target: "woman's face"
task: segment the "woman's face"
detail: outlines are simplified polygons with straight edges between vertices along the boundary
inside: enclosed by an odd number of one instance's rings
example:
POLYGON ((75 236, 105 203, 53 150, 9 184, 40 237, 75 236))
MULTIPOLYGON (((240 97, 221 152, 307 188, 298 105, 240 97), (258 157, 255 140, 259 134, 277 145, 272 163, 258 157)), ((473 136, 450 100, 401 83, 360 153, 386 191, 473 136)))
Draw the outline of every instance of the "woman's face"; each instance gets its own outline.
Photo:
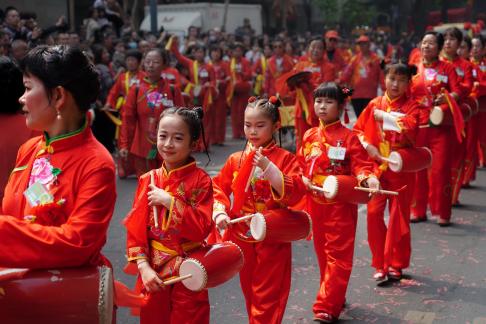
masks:
POLYGON ((475 37, 472 41, 471 55, 476 59, 478 60, 481 58, 483 51, 483 49, 482 44, 480 40, 476 38, 475 37))
POLYGON ((26 119, 26 124, 28 128, 39 131, 47 131, 56 119, 57 113, 54 107, 50 103, 45 86, 37 77, 28 74, 24 74, 23 81, 25 88, 25 92, 18 101, 23 105, 22 111, 25 113, 26 119))
POLYGON ((460 43, 459 45, 458 39, 450 35, 446 35, 444 38, 444 45, 443 49, 444 53, 450 57, 455 57, 459 48, 460 43))
POLYGON ((144 67, 148 77, 153 80, 160 78, 164 65, 163 59, 159 53, 155 51, 151 51, 147 53, 147 54, 144 61, 144 67))
POLYGON ((439 48, 436 36, 431 34, 426 34, 422 40, 421 47, 421 51, 422 57, 428 60, 437 58, 439 54, 439 48))
POLYGON ((309 51, 310 57, 313 62, 316 62, 322 59, 323 54, 324 50, 324 45, 322 41, 318 40, 313 40, 315 41, 312 41, 309 47, 309 51))

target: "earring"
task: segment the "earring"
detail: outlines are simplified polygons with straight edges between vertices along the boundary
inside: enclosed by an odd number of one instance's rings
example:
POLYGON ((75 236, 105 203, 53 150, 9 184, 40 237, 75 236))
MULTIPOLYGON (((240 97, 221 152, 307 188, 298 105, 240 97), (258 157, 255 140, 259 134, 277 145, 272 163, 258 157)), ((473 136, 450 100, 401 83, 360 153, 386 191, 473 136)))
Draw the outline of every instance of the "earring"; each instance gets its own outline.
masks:
POLYGON ((63 119, 62 118, 61 114, 58 110, 57 112, 57 117, 56 115, 57 120, 63 119))

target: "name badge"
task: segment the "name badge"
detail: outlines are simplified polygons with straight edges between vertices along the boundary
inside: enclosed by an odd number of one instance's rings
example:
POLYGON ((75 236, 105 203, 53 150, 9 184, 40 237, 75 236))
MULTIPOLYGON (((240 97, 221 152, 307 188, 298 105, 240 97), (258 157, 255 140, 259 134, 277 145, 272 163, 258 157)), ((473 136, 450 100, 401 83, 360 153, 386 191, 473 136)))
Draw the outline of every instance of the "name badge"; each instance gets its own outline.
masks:
POLYGON ((172 107, 174 106, 173 101, 173 100, 168 99, 164 97, 162 100, 162 103, 164 107, 172 107))
POLYGON ((482 65, 481 64, 480 69, 482 72, 486 72, 486 65, 482 65))
POLYGON ((448 81, 448 77, 445 75, 438 74, 436 79, 438 79, 436 80, 443 83, 447 83, 448 81))
POLYGON ((430 68, 426 68, 424 72, 426 80, 430 81, 434 80, 437 75, 437 70, 430 68))
POLYGON ((464 77, 464 71, 460 68, 456 68, 456 74, 461 77, 464 77))
POLYGON ((203 79, 204 78, 208 77, 208 72, 206 70, 202 70, 200 71, 200 75, 203 79))
POLYGON ((54 198, 50 193, 46 187, 46 186, 41 183, 38 181, 28 187, 23 193, 32 208, 40 204, 44 204, 52 202, 54 198))
POLYGON ((367 76, 367 72, 365 67, 361 67, 359 70, 359 73, 362 78, 366 78, 367 76))
POLYGON ((473 69, 472 72, 473 77, 476 78, 477 78, 477 70, 475 69, 473 69))
POLYGON ((345 147, 336 147, 330 146, 327 153, 329 158, 333 160, 343 160, 345 159, 346 149, 345 147))

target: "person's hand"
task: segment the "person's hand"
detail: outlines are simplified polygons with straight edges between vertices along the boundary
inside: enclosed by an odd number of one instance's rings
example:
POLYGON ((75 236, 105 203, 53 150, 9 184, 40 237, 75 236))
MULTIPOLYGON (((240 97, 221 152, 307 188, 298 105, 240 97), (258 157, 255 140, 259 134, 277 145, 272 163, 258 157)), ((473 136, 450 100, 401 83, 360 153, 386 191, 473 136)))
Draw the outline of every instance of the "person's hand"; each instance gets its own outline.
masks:
POLYGON ((230 224, 230 220, 229 216, 225 213, 221 213, 216 216, 215 221, 217 228, 221 231, 227 229, 230 224))
POLYGON ((142 282, 147 292, 152 293, 160 291, 164 285, 162 280, 156 272, 152 269, 147 261, 138 264, 138 267, 140 274, 142 282))
POLYGON ((377 109, 375 109, 373 113, 374 117, 375 120, 378 121, 383 121, 383 113, 385 113, 381 110, 377 109))
POLYGON ((369 156, 373 159, 377 161, 381 162, 381 156, 379 151, 374 145, 370 144, 369 143, 366 147, 366 150, 369 156))
POLYGON ((368 178, 365 181, 364 185, 370 189, 375 190, 379 190, 380 186, 380 182, 379 181, 376 177, 372 176, 368 178))
POLYGON ((304 176, 301 177, 304 184, 308 190, 313 190, 312 188, 312 184, 311 180, 304 176))
POLYGON ((63 15, 59 17, 55 25, 58 27, 63 26, 66 24, 66 17, 63 15))
POLYGON ((102 111, 114 111, 114 109, 112 109, 112 107, 108 104, 106 104, 99 109, 102 111))
POLYGON ((118 151, 120 157, 124 159, 126 159, 128 156, 128 149, 120 149, 119 152, 118 151))
POLYGON ((149 188, 150 190, 148 193, 149 206, 163 205, 165 206, 170 205, 170 203, 172 196, 164 190, 152 184, 149 184, 149 188))
POLYGON ((268 166, 270 162, 270 160, 265 156, 262 154, 263 149, 261 146, 256 152, 253 161, 253 165, 257 166, 261 169, 265 171, 268 166))
POLYGON ((441 93, 438 95, 437 95, 434 101, 434 105, 440 105, 446 103, 446 99, 445 94, 441 93))

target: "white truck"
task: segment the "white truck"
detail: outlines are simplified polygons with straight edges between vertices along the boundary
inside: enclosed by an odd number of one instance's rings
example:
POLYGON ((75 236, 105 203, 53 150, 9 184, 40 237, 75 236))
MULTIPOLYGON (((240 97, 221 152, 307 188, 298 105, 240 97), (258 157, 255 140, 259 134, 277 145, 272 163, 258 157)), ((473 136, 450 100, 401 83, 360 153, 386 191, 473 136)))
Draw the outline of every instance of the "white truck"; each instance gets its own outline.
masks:
MULTIPOLYGON (((225 3, 192 3, 188 4, 179 4, 157 5, 157 25, 159 30, 162 25, 167 32, 181 36, 186 36, 189 26, 194 26, 199 28, 204 32, 216 27, 220 29, 223 25, 225 7, 225 3)), ((225 31, 233 34, 237 27, 242 26, 244 18, 248 18, 257 35, 262 34, 262 10, 261 5, 253 4, 228 4, 228 9, 225 31)), ((145 9, 145 17, 142 22, 140 28, 142 30, 150 31, 150 9, 147 5, 145 9)))

